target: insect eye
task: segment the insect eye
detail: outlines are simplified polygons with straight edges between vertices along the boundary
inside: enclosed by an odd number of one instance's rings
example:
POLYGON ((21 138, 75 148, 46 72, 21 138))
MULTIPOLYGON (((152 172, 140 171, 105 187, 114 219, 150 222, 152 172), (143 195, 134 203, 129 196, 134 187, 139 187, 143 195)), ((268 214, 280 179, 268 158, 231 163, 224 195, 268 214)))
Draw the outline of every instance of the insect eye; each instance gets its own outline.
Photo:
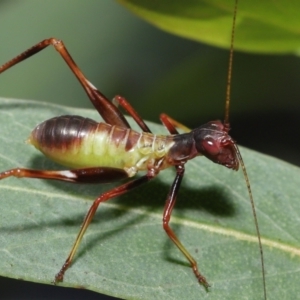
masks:
POLYGON ((218 154, 219 152, 219 146, 214 140, 210 138, 207 138, 201 142, 203 147, 207 153, 208 154, 213 156, 218 154))

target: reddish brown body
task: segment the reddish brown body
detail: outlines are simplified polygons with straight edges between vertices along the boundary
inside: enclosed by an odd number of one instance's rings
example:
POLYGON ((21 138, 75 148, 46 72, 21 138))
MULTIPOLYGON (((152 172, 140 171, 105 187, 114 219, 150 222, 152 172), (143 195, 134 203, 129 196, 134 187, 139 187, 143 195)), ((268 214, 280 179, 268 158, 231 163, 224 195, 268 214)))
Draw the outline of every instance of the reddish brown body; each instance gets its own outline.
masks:
POLYGON ((214 162, 224 165, 237 171, 239 165, 234 144, 231 138, 225 130, 223 124, 218 121, 210 122, 195 129, 188 133, 171 135, 157 135, 147 132, 137 132, 131 129, 118 126, 113 126, 106 123, 98 123, 93 120, 79 116, 69 116, 67 115, 53 118, 43 122, 36 127, 32 132, 28 140, 33 145, 51 159, 63 165, 75 168, 100 167, 111 167, 125 170, 130 178, 139 171, 157 168, 157 172, 168 167, 182 164, 198 155, 205 155, 214 162))

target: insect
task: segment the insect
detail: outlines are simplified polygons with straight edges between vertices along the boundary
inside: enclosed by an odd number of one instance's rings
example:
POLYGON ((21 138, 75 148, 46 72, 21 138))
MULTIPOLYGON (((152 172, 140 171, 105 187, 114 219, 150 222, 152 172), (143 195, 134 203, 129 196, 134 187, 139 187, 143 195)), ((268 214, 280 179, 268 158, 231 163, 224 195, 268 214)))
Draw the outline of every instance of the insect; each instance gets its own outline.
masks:
MULTIPOLYGON (((102 183, 118 181, 128 179, 125 183, 102 194, 95 200, 88 212, 73 246, 64 264, 55 277, 54 283, 62 282, 65 273, 71 264, 83 236, 94 216, 100 203, 125 193, 156 177, 160 171, 170 167, 175 167, 176 175, 168 195, 163 214, 163 227, 169 237, 188 260, 197 279, 205 288, 209 288, 209 283, 199 270, 195 260, 179 240, 169 224, 177 193, 184 175, 185 163, 196 156, 203 155, 212 161, 237 171, 240 164, 245 176, 251 201, 255 213, 248 177, 238 147, 229 135, 229 114, 232 53, 231 49, 228 77, 227 96, 224 123, 213 121, 203 125, 191 131, 181 124, 165 114, 161 114, 161 120, 171 135, 154 135, 145 123, 129 103, 122 96, 116 96, 113 102, 109 101, 100 91, 89 82, 77 66, 62 41, 51 38, 37 44, 0 67, 0 73, 35 54, 49 46, 53 46, 63 58, 79 81, 96 109, 106 123, 101 123, 79 116, 65 116, 55 117, 40 124, 32 131, 27 141, 51 159, 72 169, 63 171, 41 170, 35 170, 20 168, 11 169, 0 173, 0 180, 11 176, 20 177, 51 179, 79 183, 102 183), (119 106, 126 110, 133 118, 143 132, 133 131, 118 107, 119 106), (146 171, 145 175, 136 179, 131 179, 138 171, 146 171), (187 131, 182 134, 178 133, 177 128, 187 131)), ((260 249, 262 254, 262 247, 259 239, 260 249)), ((257 220, 256 225, 258 231, 257 220)))

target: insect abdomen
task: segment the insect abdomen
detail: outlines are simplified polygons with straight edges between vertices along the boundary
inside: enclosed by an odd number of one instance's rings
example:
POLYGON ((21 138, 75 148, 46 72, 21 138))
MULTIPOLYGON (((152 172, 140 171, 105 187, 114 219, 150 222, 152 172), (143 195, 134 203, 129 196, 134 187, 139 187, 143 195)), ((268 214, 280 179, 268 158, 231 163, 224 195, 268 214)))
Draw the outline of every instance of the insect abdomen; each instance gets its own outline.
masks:
POLYGON ((131 160, 135 160, 134 155, 128 156, 130 149, 140 137, 140 134, 126 128, 118 127, 103 123, 97 123, 96 121, 78 116, 67 116, 54 117, 38 125, 32 132, 29 138, 28 142, 34 146, 52 160, 66 166, 77 168, 81 168, 101 166, 105 166, 119 168, 124 168, 125 162, 135 163, 131 160))
MULTIPOLYGON (((71 116, 67 115, 50 119, 38 125, 32 132, 28 140, 28 142, 34 146, 52 160, 63 165, 74 168, 103 167, 112 167, 126 170, 129 176, 133 176, 138 170, 145 170, 154 165, 156 161, 161 160, 168 152, 173 143, 173 138, 166 136, 159 136, 144 132, 140 133, 134 131, 130 129, 117 126, 112 126, 106 123, 97 123, 96 121, 78 116, 71 116)), ((168 162, 160 163, 160 169, 168 167, 168 162)))
POLYGON ((32 132, 30 138, 30 142, 35 146, 40 149, 47 149, 50 151, 54 151, 59 148, 61 153, 68 152, 73 150, 75 153, 79 151, 78 147, 82 142, 86 135, 92 133, 97 125, 97 123, 91 119, 83 118, 79 116, 62 116, 58 117, 55 117, 44 122, 38 125, 32 132))

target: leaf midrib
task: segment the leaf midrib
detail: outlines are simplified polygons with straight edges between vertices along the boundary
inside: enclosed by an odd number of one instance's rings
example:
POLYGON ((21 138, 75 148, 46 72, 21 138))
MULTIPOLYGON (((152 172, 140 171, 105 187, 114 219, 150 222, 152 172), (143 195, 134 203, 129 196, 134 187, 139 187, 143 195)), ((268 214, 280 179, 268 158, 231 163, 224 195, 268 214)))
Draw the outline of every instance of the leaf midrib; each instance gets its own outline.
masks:
MULTIPOLYGON (((180 224, 180 225, 211 233, 225 236, 234 238, 240 241, 245 241, 253 243, 259 243, 256 235, 247 234, 237 230, 230 228, 223 228, 219 226, 210 225, 203 222, 196 222, 189 220, 184 219, 176 216, 172 216, 172 223, 175 224, 180 224)), ((83 196, 77 197, 72 195, 41 191, 7 185, 1 185, 0 189, 25 193, 36 195, 41 195, 50 198, 62 198, 68 200, 83 202, 83 196)), ((279 242, 275 240, 270 239, 261 237, 261 241, 263 245, 275 249, 288 253, 293 256, 297 256, 300 257, 300 249, 297 248, 285 243, 279 242)), ((129 206, 112 203, 103 203, 102 205, 110 208, 111 209, 122 211, 129 211, 136 214, 143 215, 147 215, 153 218, 161 219, 161 214, 155 212, 151 212, 141 209, 133 208, 129 206)))

